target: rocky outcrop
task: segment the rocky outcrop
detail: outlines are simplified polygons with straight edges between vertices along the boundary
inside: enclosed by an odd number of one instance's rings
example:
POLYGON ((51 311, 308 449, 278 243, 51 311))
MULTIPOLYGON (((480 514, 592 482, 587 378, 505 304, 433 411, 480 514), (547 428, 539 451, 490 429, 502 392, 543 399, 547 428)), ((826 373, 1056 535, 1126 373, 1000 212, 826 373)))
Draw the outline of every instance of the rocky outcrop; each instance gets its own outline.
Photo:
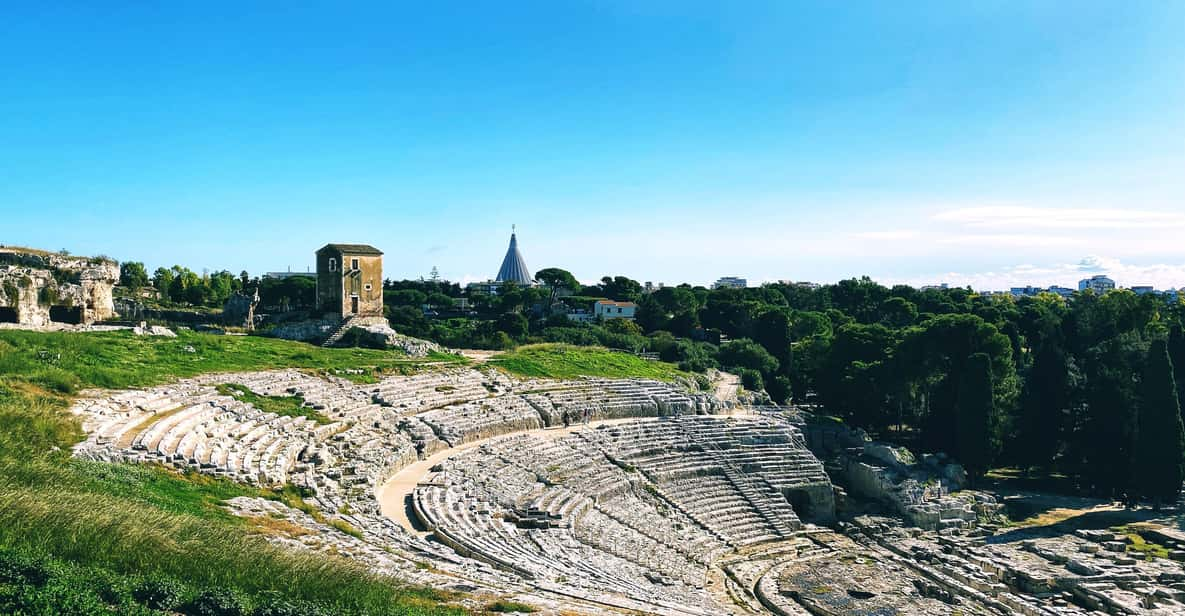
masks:
POLYGON ((423 357, 433 352, 445 352, 441 346, 433 342, 404 335, 398 333, 385 323, 377 323, 354 327, 342 341, 357 342, 357 346, 365 346, 375 348, 385 348, 401 350, 411 357, 423 357))
POLYGON ((433 352, 447 352, 444 348, 433 342, 400 334, 391 328, 384 317, 356 317, 345 323, 337 317, 330 316, 322 319, 313 319, 277 325, 268 331, 268 335, 284 339, 304 341, 322 341, 332 337, 327 346, 357 346, 400 350, 412 357, 423 357, 433 352), (345 331, 339 332, 344 327, 345 331))
POLYGON ((27 326, 44 327, 53 322, 79 324, 87 324, 113 318, 116 314, 113 301, 113 288, 120 276, 117 262, 102 258, 85 258, 14 248, 0 248, 0 322, 9 322, 27 326))
POLYGON ((260 300, 257 288, 251 295, 235 292, 224 304, 222 315, 223 323, 228 326, 241 327, 253 331, 255 322, 255 310, 260 300))

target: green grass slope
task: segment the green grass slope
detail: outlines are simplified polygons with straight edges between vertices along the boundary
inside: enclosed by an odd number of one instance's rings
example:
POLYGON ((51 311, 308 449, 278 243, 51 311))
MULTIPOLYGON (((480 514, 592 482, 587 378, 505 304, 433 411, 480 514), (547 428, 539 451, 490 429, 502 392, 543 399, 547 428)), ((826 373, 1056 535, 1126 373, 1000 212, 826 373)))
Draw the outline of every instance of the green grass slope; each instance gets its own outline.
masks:
POLYGON ((284 550, 267 543, 261 535, 269 531, 268 521, 236 518, 219 507, 219 503, 240 494, 268 498, 309 510, 295 489, 263 490, 197 474, 180 474, 158 467, 96 463, 71 459, 68 449, 83 436, 77 421, 66 409, 79 388, 148 386, 203 372, 288 367, 321 370, 365 370, 366 375, 415 369, 415 361, 390 352, 353 349, 326 349, 280 340, 181 333, 178 338, 135 337, 128 333, 42 333, 0 330, 0 614, 238 614, 249 616, 288 614, 413 614, 464 613, 445 604, 448 597, 428 589, 406 586, 393 579, 373 575, 349 560, 284 550))
POLYGON ((514 374, 531 377, 572 378, 583 376, 613 378, 627 378, 636 377, 668 381, 691 376, 679 370, 672 364, 644 359, 630 354, 614 351, 601 347, 589 347, 550 343, 522 346, 512 351, 494 356, 489 363, 514 374))

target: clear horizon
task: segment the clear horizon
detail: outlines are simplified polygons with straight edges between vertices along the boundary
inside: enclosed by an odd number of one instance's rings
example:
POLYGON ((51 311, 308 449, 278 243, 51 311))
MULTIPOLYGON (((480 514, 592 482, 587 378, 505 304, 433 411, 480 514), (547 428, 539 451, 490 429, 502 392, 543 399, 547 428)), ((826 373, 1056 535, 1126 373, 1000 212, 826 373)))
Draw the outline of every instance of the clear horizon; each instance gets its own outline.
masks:
POLYGON ((1123 286, 1185 287, 1185 37, 1185 4, 1081 2, 1072 12, 1055 5, 915 3, 905 7, 772 2, 720 7, 705 3, 568 2, 539 4, 358 5, 348 12, 332 5, 13 7, 0 27, 5 79, 0 85, 0 243, 194 268, 262 273, 309 267, 315 249, 328 242, 366 242, 385 250, 388 278, 418 278, 437 266, 443 277, 464 282, 494 276, 514 223, 529 268, 564 267, 584 282, 615 274, 657 283, 709 283, 722 276, 828 282, 865 275, 885 283, 939 284, 997 290, 1023 285, 1076 287, 1078 279, 1105 272, 1123 286))

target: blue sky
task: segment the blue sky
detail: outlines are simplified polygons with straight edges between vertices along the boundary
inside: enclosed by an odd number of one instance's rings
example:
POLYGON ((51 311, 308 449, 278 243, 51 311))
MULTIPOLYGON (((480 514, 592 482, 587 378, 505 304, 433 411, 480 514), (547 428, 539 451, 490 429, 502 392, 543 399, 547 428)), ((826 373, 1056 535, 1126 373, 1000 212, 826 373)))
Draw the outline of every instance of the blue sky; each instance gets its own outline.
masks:
POLYGON ((585 281, 620 273, 642 280, 708 282, 722 275, 824 281, 866 274, 887 282, 948 282, 997 289, 1012 283, 1071 284, 1086 272, 1109 271, 1122 283, 1185 287, 1185 2, 796 3, 770 2, 159 3, 9 7, 0 25, 0 242, 171 265, 260 272, 310 266, 314 249, 329 241, 369 242, 385 250, 388 275, 417 278, 436 266, 452 280, 482 279, 495 273, 514 223, 529 267, 564 266, 585 281))

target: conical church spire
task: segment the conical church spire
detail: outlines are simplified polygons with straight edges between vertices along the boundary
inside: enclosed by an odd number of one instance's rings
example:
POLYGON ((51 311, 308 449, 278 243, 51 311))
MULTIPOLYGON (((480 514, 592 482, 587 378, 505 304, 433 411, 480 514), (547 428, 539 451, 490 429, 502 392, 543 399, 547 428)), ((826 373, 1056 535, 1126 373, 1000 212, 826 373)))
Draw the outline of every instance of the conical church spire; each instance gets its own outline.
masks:
POLYGON ((516 227, 512 224, 512 233, 508 250, 496 278, 496 282, 513 282, 524 286, 533 284, 533 279, 531 273, 518 249, 516 235, 516 227))

